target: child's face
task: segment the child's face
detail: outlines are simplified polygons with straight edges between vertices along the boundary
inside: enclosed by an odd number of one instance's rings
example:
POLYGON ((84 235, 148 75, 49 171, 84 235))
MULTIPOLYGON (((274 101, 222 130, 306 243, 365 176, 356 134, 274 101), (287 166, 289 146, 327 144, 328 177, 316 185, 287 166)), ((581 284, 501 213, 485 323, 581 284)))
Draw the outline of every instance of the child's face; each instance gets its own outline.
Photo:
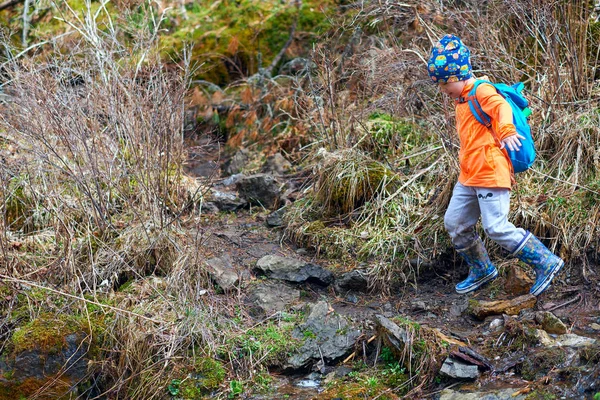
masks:
POLYGON ((449 96, 454 99, 459 98, 466 83, 466 81, 456 81, 458 82, 442 83, 438 83, 441 92, 449 96))

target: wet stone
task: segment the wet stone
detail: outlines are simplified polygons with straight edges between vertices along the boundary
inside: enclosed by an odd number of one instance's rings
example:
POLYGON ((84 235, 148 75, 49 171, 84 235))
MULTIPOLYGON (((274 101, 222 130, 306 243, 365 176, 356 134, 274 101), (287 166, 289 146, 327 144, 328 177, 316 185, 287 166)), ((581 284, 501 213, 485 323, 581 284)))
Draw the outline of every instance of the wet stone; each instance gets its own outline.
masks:
MULTIPOLYGON (((292 370, 309 367, 322 362, 329 363, 335 362, 349 353, 353 348, 361 332, 358 328, 352 326, 346 318, 336 313, 332 310, 327 302, 321 301, 314 305, 305 323, 297 327, 291 335, 296 339, 305 341, 296 354, 289 358, 286 368, 292 370)), ((324 364, 319 367, 323 368, 324 364)))
POLYGON ((354 270, 343 274, 340 278, 336 280, 335 285, 336 290, 340 292, 353 290, 354 291, 359 291, 363 292, 367 291, 368 287, 368 281, 364 272, 359 270, 354 270))
POLYGON ((329 271, 315 264, 305 262, 298 259, 282 257, 274 255, 267 255, 257 261, 256 268, 272 279, 278 279, 296 283, 309 282, 313 282, 325 286, 330 285, 333 281, 333 274, 329 271))
POLYGON ((281 208, 281 209, 275 211, 269 214, 266 218, 266 225, 269 227, 280 227, 284 225, 283 216, 285 213, 285 208, 281 208))
POLYGON ((263 207, 267 209, 273 209, 279 201, 279 197, 281 189, 279 184, 272 175, 266 174, 255 174, 241 179, 236 183, 236 187, 241 197, 245 199, 250 203, 254 205, 263 207))
POLYGON ((518 389, 504 389, 493 391, 482 391, 467 393, 459 391, 460 390, 444 389, 440 395, 439 400, 524 400, 526 395, 513 395, 518 389))
POLYGON ((544 330, 550 334, 559 334, 559 335, 567 333, 567 327, 560 319, 550 312, 545 311, 536 313, 535 318, 536 322, 540 324, 544 330))
POLYGON ((276 312, 285 310, 297 301, 300 295, 300 291, 285 284, 277 282, 262 282, 250 288, 248 292, 247 302, 253 304, 259 311, 255 310, 254 314, 260 314, 271 315, 276 312))
POLYGON ((444 362, 440 371, 440 374, 456 379, 474 379, 478 378, 480 374, 477 366, 473 365, 448 357, 444 362))

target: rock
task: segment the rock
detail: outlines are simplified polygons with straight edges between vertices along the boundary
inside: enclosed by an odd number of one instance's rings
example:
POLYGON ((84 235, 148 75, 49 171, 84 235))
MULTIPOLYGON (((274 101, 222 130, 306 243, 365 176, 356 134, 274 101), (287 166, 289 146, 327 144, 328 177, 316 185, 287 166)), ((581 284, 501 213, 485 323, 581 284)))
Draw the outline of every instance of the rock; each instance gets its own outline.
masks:
POLYGON ((444 389, 440 394, 439 400, 524 400, 527 396, 519 394, 513 395, 519 390, 515 389, 503 389, 494 391, 478 392, 473 392, 469 393, 457 391, 450 389, 444 389))
POLYGON ((211 214, 215 214, 219 212, 220 210, 218 206, 213 202, 211 201, 206 201, 208 202, 204 202, 200 203, 199 208, 198 206, 199 211, 202 215, 211 214))
POLYGON ((579 336, 574 334, 565 334, 558 336, 555 340, 556 346, 578 348, 590 346, 597 344, 599 342, 596 340, 591 338, 579 336))
POLYGON ((207 260, 208 270, 211 277, 222 289, 226 291, 231 289, 239 282, 239 277, 231 263, 231 259, 227 254, 221 258, 217 257, 207 260))
POLYGON ((246 206, 249 203, 245 200, 240 198, 234 193, 223 192, 211 189, 211 194, 209 199, 218 209, 218 210, 227 212, 230 211, 236 211, 246 206))
POLYGON ((495 332, 501 330, 504 325, 504 320, 502 319, 496 318, 490 323, 489 328, 491 331, 495 332))
POLYGON ((567 328, 563 322, 553 314, 547 311, 536 312, 535 318, 536 322, 542 325, 543 330, 550 334, 556 334, 561 335, 567 333, 567 328))
POLYGON ((264 207, 266 209, 271 209, 276 206, 279 200, 279 196, 281 191, 280 186, 272 175, 264 174, 255 174, 241 179, 236 183, 236 187, 241 197, 245 199, 251 204, 264 207))
POLYGON ((33 398, 37 391, 44 388, 52 388, 55 398, 69 398, 68 394, 79 394, 79 389, 89 384, 88 375, 89 351, 94 349, 90 344, 91 337, 76 319, 69 316, 48 318, 40 316, 29 324, 16 330, 12 338, 19 336, 19 343, 13 352, 0 356, 0 394, 0 398, 33 398))
POLYGON ((299 299, 300 295, 300 291, 285 284, 277 282, 262 282, 248 289, 247 301, 253 304, 261 311, 257 314, 271 315, 276 312, 285 310, 299 299))
POLYGON ((291 163, 283 157, 280 153, 276 153, 276 154, 269 156, 266 161, 264 165, 262 166, 261 171, 265 173, 270 173, 276 175, 282 175, 292 167, 291 163))
POLYGON ((265 273, 268 277, 297 283, 307 282, 313 282, 321 285, 326 286, 332 283, 334 278, 331 272, 315 264, 309 263, 298 259, 281 257, 274 255, 267 255, 258 260, 256 264, 256 268, 265 273))
POLYGON ((266 218, 266 225, 269 227, 280 227, 284 225, 283 216, 285 213, 285 208, 281 208, 269 214, 266 218))
POLYGON ((448 357, 444 362, 440 370, 440 374, 456 379, 477 379, 480 374, 477 366, 473 365, 448 357))
POLYGON ((530 289, 534 283, 534 280, 527 275, 519 266, 515 264, 510 267, 508 271, 505 286, 505 292, 511 295, 518 296, 528 294, 530 289))
POLYGON ((350 325, 347 319, 333 311, 327 302, 321 301, 314 305, 305 323, 296 328, 292 334, 294 339, 304 340, 304 342, 296 354, 289 358, 286 369, 297 369, 310 367, 310 365, 323 360, 327 363, 335 362, 349 353, 353 348, 358 338, 361 334, 360 330, 350 325))
POLYGON ((359 297, 352 293, 349 293, 345 298, 346 301, 353 304, 357 304, 359 301, 359 297))
POLYGON ((450 310, 449 309, 451 315, 456 317, 461 316, 463 312, 467 310, 469 306, 469 303, 467 299, 463 297, 458 299, 451 305, 450 310))
POLYGON ((240 180, 245 177, 245 175, 240 173, 241 174, 234 174, 224 179, 223 180, 221 183, 222 186, 230 186, 234 185, 240 180))
POLYGON ((546 347, 550 347, 555 345, 555 342, 549 335, 546 331, 538 329, 533 330, 533 334, 535 338, 541 345, 546 347))
POLYGON ((188 173, 193 176, 209 178, 212 177, 219 177, 219 166, 216 162, 212 161, 207 161, 207 162, 196 164, 190 167, 188 173))
POLYGON ((239 173, 245 167, 248 162, 249 158, 249 151, 246 149, 239 149, 233 156, 231 159, 224 163, 223 168, 223 173, 227 176, 239 173))
POLYGON ((364 271, 354 270, 343 274, 340 278, 336 280, 335 285, 335 289, 339 292, 348 291, 352 290, 362 292, 366 292, 368 288, 368 281, 366 275, 364 271))
POLYGON ((420 300, 412 300, 410 303, 410 307, 412 311, 429 311, 430 309, 426 303, 424 301, 420 300))
POLYGON ((406 329, 402 328, 389 319, 377 313, 375 320, 378 326, 377 329, 384 341, 391 349, 394 354, 401 356, 404 352, 405 343, 410 343, 411 338, 408 331, 406 329))
POLYGON ((600 329, 600 324, 595 323, 591 323, 593 324, 590 324, 590 328, 594 330, 599 331, 600 329))
POLYGON ((543 346, 548 347, 559 347, 582 348, 598 344, 597 340, 592 338, 584 337, 573 334, 568 334, 560 335, 553 339, 546 331, 538 329, 537 328, 534 332, 535 337, 543 346))
POLYGON ((516 315, 523 309, 531 308, 535 305, 537 300, 535 296, 528 294, 509 300, 494 301, 488 302, 471 300, 469 306, 469 310, 471 314, 480 319, 483 319, 490 315, 500 315, 504 314, 511 315, 516 315))

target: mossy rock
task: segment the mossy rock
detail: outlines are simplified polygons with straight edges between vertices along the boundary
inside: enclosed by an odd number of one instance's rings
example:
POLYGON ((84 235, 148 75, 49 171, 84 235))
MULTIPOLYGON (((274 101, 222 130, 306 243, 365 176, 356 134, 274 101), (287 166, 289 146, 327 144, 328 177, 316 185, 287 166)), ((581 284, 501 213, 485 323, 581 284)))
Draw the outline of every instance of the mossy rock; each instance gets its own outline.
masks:
POLYGON ((525 380, 533 381, 541 378, 547 375, 549 371, 560 366, 560 365, 566 361, 566 357, 565 350, 559 347, 557 348, 547 348, 540 351, 525 358, 521 367, 521 375, 525 380))
POLYGON ((91 338, 96 336, 91 334, 87 318, 63 314, 57 315, 47 313, 41 315, 14 331, 9 345, 1 356, 0 369, 0 400, 26 397, 39 392, 42 399, 56 398, 78 392, 78 388, 86 387, 88 374, 88 361, 97 354, 97 341, 91 342, 91 338))
POLYGON ((25 351, 38 350, 43 352, 52 353, 59 351, 67 345, 66 337, 72 334, 83 333, 89 335, 90 331, 86 320, 80 317, 66 316, 61 315, 57 316, 50 314, 44 314, 21 327, 16 329, 12 336, 12 349, 13 353, 20 353, 25 351))

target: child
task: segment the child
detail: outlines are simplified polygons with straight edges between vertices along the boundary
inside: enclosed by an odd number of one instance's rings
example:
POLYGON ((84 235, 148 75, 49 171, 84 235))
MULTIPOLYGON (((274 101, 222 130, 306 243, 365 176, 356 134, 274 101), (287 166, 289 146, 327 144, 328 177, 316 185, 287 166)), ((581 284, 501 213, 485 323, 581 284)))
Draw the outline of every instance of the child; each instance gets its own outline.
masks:
POLYGON ((458 293, 469 293, 497 277, 498 271, 491 262, 482 241, 476 233, 474 228, 480 216, 485 233, 492 239, 522 261, 532 266, 536 274, 536 280, 529 293, 537 296, 548 288, 553 278, 564 265, 564 261, 552 253, 531 233, 516 227, 508 221, 510 191, 513 178, 512 165, 504 148, 518 151, 524 138, 517 133, 513 124, 512 109, 502 96, 489 84, 478 85, 476 96, 484 112, 491 117, 494 135, 472 115, 466 97, 476 81, 471 72, 470 51, 457 36, 447 35, 433 47, 428 64, 428 71, 433 82, 438 84, 441 91, 455 100, 456 124, 460 142, 460 174, 444 219, 445 226, 457 251, 469 265, 469 276, 455 286, 458 293))

